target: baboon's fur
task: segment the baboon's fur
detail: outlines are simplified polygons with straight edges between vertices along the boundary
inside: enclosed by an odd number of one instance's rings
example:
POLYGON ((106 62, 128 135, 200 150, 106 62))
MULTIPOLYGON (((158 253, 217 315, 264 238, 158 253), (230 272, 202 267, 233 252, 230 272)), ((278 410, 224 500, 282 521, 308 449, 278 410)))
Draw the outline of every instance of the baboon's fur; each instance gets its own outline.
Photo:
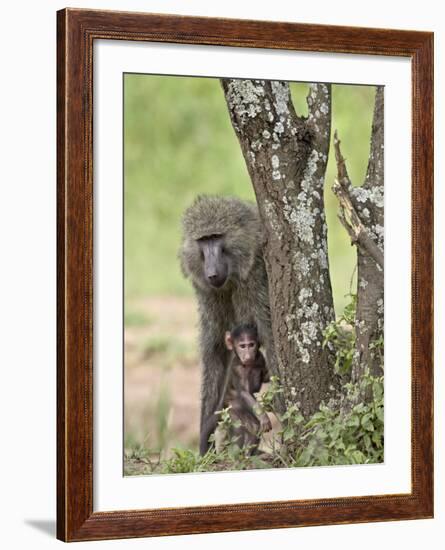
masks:
POLYGON ((214 416, 224 384, 225 374, 230 359, 230 355, 224 343, 224 332, 241 323, 253 323, 257 325, 259 338, 266 349, 268 365, 272 373, 275 373, 268 290, 268 281, 262 251, 262 234, 258 211, 256 205, 234 198, 199 196, 185 212, 182 220, 183 238, 179 254, 182 270, 185 276, 191 279, 197 296, 200 321, 200 349, 202 364, 201 403, 201 425, 200 450, 203 454, 208 447, 209 426, 213 425, 214 416), (224 245, 231 259, 231 269, 226 282, 221 289, 212 288, 205 279, 200 251, 197 239, 217 234, 224 235, 224 245))

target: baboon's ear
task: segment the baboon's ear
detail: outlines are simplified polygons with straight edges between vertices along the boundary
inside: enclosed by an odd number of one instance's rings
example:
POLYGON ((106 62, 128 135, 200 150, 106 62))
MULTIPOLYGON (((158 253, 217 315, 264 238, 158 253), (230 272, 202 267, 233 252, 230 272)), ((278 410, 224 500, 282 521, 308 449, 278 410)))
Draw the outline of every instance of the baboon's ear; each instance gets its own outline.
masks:
POLYGON ((228 350, 233 350, 233 343, 230 331, 226 331, 225 334, 225 344, 228 350))

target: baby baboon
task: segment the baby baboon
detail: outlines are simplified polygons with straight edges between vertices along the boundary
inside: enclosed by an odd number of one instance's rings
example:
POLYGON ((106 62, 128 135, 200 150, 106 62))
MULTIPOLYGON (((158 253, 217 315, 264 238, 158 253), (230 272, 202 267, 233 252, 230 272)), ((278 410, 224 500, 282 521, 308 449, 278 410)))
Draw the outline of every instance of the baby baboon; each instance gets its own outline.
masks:
POLYGON ((234 352, 227 376, 222 407, 230 407, 231 420, 239 420, 240 426, 233 426, 229 435, 236 438, 240 447, 250 446, 251 452, 256 452, 260 441, 260 433, 270 431, 272 427, 268 414, 260 411, 254 394, 259 392, 263 383, 269 381, 269 376, 264 357, 260 350, 260 345, 256 325, 244 324, 236 327, 230 332, 226 332, 225 339, 227 349, 234 352))
POLYGON ((257 206, 234 198, 199 196, 185 212, 183 218, 183 238, 179 255, 184 275, 190 278, 196 293, 200 318, 200 349, 202 366, 200 447, 201 455, 206 452, 209 445, 208 440, 215 427, 214 414, 222 397, 225 375, 230 361, 230 351, 225 347, 224 337, 226 326, 235 326, 245 321, 257 325, 260 340, 265 346, 269 370, 276 373, 271 326, 267 276, 262 251, 262 235, 257 206))

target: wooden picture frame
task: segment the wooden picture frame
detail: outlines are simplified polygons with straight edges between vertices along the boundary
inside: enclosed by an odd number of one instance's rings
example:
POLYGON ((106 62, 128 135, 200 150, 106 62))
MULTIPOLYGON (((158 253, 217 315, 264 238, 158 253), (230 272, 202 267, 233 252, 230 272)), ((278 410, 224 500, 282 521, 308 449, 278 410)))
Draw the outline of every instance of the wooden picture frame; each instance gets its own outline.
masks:
POLYGON ((275 528, 316 525, 428 518, 433 516, 433 139, 433 33, 423 32, 316 25, 70 9, 65 9, 57 13, 57 91, 58 257, 58 291, 57 520, 57 538, 66 541, 75 541, 275 528), (93 512, 93 170, 92 151, 93 111, 93 42, 98 39, 212 45, 408 57, 412 65, 412 297, 411 354, 412 360, 411 493, 398 494, 162 509, 93 512))

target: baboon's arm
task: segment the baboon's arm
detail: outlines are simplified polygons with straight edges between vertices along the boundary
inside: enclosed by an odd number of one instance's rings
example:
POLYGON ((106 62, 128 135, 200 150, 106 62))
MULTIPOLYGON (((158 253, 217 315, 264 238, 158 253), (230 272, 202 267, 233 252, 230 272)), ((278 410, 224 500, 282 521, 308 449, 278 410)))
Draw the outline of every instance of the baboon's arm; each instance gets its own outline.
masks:
POLYGON ((240 393, 240 396, 242 400, 246 407, 253 415, 258 416, 257 412, 257 408, 258 404, 255 398, 247 391, 243 389, 240 393))

